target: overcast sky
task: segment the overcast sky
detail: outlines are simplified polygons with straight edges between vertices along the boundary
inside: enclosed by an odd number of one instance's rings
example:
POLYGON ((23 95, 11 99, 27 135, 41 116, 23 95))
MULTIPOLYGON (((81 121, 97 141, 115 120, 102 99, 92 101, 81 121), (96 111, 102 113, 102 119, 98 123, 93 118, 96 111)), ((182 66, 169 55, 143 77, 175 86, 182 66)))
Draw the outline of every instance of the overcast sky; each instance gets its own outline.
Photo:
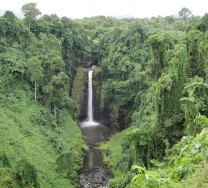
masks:
POLYGON ((208 0, 0 0, 0 10, 11 10, 17 12, 21 12, 21 7, 26 3, 32 2, 36 2, 38 6, 37 6, 40 11, 44 14, 49 14, 56 13, 59 17, 66 16, 72 18, 80 18, 93 16, 98 15, 112 16, 123 15, 130 15, 134 17, 140 18, 156 16, 160 16, 175 15, 184 7, 188 8, 194 15, 198 15, 203 16, 208 10, 208 0))

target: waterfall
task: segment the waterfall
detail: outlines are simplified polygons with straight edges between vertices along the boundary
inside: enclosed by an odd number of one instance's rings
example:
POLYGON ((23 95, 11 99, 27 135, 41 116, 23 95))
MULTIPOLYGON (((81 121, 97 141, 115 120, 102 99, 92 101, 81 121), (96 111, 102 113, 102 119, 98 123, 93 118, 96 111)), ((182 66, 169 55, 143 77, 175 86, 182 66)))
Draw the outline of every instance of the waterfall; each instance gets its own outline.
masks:
POLYGON ((87 117, 86 121, 82 122, 81 123, 82 128, 84 125, 84 127, 87 126, 97 126, 101 124, 99 122, 95 122, 93 119, 93 91, 92 82, 93 68, 96 66, 93 66, 93 67, 89 69, 88 74, 88 100, 87 113, 87 117))
POLYGON ((90 69, 88 72, 88 112, 87 121, 89 122, 93 122, 93 97, 92 82, 92 77, 93 69, 90 69))

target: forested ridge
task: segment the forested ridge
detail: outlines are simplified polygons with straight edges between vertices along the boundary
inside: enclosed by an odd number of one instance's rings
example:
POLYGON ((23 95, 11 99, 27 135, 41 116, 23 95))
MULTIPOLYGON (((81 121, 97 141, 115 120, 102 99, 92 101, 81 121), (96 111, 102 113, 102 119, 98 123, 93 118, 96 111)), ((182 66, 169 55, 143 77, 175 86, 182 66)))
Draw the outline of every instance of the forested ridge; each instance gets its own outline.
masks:
POLYGON ((206 177, 208 172, 207 158, 208 140, 207 130, 208 122, 208 85, 207 81, 208 71, 208 13, 201 17, 192 15, 190 10, 184 8, 179 11, 178 18, 173 16, 138 19, 116 19, 111 17, 99 16, 74 20, 65 17, 59 18, 56 14, 42 16, 35 3, 30 3, 23 6, 24 19, 19 19, 10 11, 6 11, 4 15, 0 17, 0 89, 0 187, 77 187, 77 174, 81 167, 83 159, 83 152, 86 147, 76 122, 79 116, 79 105, 71 97, 74 77, 79 67, 86 67, 90 64, 96 64, 95 73, 93 83, 100 91, 100 109, 109 111, 110 128, 122 131, 113 136, 109 142, 101 144, 100 148, 103 152, 106 164, 112 169, 114 177, 109 183, 109 187, 113 188, 136 187, 207 187, 207 181, 206 177))
POLYGON ((40 14, 35 3, 24 5, 22 9, 25 14, 24 20, 17 19, 15 15, 10 11, 6 11, 4 16, 0 17, 0 72, 1 76, 0 85, 0 99, 1 103, 0 116, 0 138, 1 142, 0 151, 0 187, 4 188, 13 187, 75 187, 77 184, 77 173, 82 166, 84 149, 86 147, 76 122, 79 112, 78 105, 70 97, 73 78, 76 71, 76 67, 82 64, 85 60, 87 52, 84 46, 88 46, 86 35, 82 34, 83 30, 78 24, 71 20, 64 17, 60 19, 55 15, 45 15, 38 19, 35 18, 40 14))

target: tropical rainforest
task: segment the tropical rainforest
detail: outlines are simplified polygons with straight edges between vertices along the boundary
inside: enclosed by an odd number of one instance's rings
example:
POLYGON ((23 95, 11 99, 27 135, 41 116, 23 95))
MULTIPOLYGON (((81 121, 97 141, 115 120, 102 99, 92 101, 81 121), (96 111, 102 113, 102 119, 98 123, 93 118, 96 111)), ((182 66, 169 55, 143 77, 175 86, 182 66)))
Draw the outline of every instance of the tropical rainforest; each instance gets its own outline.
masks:
POLYGON ((29 3, 22 6, 24 19, 18 19, 12 11, 6 11, 4 15, 0 17, 0 179, 0 188, 59 188, 78 187, 78 173, 82 167, 84 151, 87 148, 78 126, 78 119, 80 115, 80 100, 75 100, 73 96, 74 78, 77 73, 83 75, 83 68, 91 64, 96 65, 93 86, 99 90, 100 111, 108 111, 109 128, 119 131, 112 136, 108 142, 102 143, 99 147, 103 154, 105 162, 113 172, 113 177, 109 182, 108 188, 127 188, 146 187, 150 188, 169 187, 208 187, 208 74, 208 13, 202 17, 193 15, 189 9, 184 8, 179 11, 178 16, 155 17, 142 19, 130 18, 117 19, 112 17, 98 16, 80 19, 60 18, 56 14, 42 16, 40 11, 35 3, 29 3))

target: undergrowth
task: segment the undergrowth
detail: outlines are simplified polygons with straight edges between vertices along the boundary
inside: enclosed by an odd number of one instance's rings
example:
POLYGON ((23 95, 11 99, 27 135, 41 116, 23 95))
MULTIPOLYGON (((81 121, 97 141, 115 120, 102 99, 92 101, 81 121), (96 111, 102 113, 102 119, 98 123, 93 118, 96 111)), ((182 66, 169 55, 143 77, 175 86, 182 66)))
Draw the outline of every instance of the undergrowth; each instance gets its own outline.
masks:
POLYGON ((100 148, 103 152, 105 161, 112 169, 115 177, 109 181, 109 188, 135 188, 139 187, 150 188, 164 188, 168 187, 172 188, 193 187, 191 188, 203 187, 207 187, 208 183, 207 179, 208 167, 207 161, 208 157, 207 153, 208 147, 208 133, 206 128, 202 133, 198 134, 195 136, 185 136, 175 145, 168 151, 166 156, 163 161, 151 160, 151 166, 147 167, 135 163, 129 168, 130 164, 124 163, 124 156, 132 155, 131 154, 130 150, 123 150, 122 143, 128 130, 119 133, 111 138, 110 142, 101 144, 100 148))
POLYGON ((63 110, 59 112, 61 121, 57 121, 48 109, 29 99, 31 94, 25 87, 17 86, 12 89, 9 89, 1 93, 1 99, 0 118, 0 187, 5 188, 12 187, 16 188, 23 187, 32 187, 36 188, 40 187, 49 188, 54 188, 75 187, 77 180, 77 172, 81 167, 83 160, 83 149, 85 146, 79 129, 76 123, 67 111, 63 110))

